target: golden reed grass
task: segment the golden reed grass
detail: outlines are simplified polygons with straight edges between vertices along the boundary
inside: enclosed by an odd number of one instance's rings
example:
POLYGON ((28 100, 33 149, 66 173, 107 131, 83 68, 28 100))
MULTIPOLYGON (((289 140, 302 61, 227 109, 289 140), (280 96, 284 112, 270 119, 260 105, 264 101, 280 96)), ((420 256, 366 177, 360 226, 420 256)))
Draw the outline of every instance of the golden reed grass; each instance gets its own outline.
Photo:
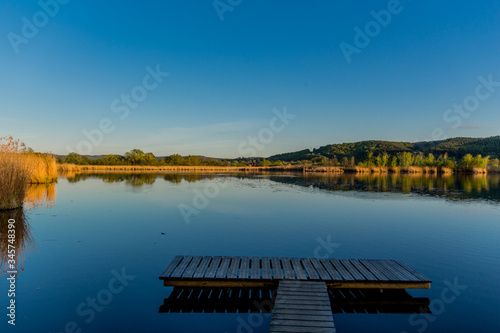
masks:
POLYGON ((0 210, 13 209, 21 207, 25 199, 29 184, 46 183, 57 181, 57 170, 55 157, 39 153, 28 152, 24 144, 10 137, 0 138, 0 210))
POLYGON ((60 172, 91 171, 161 171, 184 172, 234 172, 251 171, 255 172, 264 171, 302 171, 303 167, 292 166, 250 167, 213 166, 143 166, 121 165, 77 165, 64 163, 57 166, 60 172))

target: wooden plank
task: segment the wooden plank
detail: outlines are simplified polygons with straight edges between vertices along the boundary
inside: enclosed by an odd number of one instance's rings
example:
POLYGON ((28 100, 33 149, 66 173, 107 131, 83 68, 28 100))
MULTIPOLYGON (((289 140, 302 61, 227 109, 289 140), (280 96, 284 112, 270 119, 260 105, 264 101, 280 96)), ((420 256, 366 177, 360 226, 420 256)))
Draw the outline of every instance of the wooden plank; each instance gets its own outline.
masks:
POLYGON ((366 278, 351 264, 349 260, 344 259, 340 259, 339 261, 354 278, 356 280, 366 280, 366 278))
POLYGON ((420 281, 420 279, 405 269, 394 261, 392 260, 386 260, 386 264, 391 265, 392 268, 393 266, 393 269, 399 272, 403 275, 406 281, 420 281))
POLYGON ((293 299, 304 300, 302 296, 308 296, 300 289, 307 287, 311 299, 316 299, 320 297, 323 288, 318 288, 317 280, 325 281, 329 288, 368 289, 429 289, 431 281, 426 277, 402 261, 394 260, 362 260, 302 258, 274 258, 242 257, 225 257, 175 256, 160 276, 166 286, 185 287, 209 287, 213 288, 236 287, 256 287, 263 288, 276 286, 279 281, 283 296, 293 293, 293 299))
POLYGON ((273 279, 278 280, 283 279, 283 277, 284 277, 280 259, 276 257, 272 257, 271 259, 272 271, 273 275, 273 279))
POLYGON ((335 282, 327 282, 326 281, 328 288, 347 289, 430 289, 430 282, 419 281, 419 282, 393 281, 343 281, 335 282))
POLYGON ((323 280, 329 280, 330 278, 330 276, 326 270, 317 258, 311 258, 310 261, 313 266, 319 275, 320 279, 323 280))
POLYGON ((339 260, 335 259, 329 259, 330 262, 334 267, 342 276, 345 281, 354 281, 356 280, 347 270, 340 262, 339 260))
POLYGON ((198 267, 198 268, 194 274, 193 273, 193 278, 203 278, 208 267, 212 259, 213 258, 209 256, 205 256, 202 260, 198 267))
POLYGON ((250 261, 248 257, 243 257, 241 258, 240 267, 239 278, 242 279, 247 279, 249 278, 250 270, 250 261))
POLYGON ((400 260, 392 260, 395 262, 412 274, 420 280, 422 281, 431 282, 431 281, 429 278, 415 270, 414 268, 408 265, 404 262, 400 260))
POLYGON ((292 258, 291 261, 294 271, 296 275, 297 279, 302 280, 307 280, 307 276, 301 263, 299 258, 292 258))
POLYGON ((210 263, 209 267, 208 267, 204 276, 206 278, 214 278, 216 274, 217 270, 222 259, 221 257, 214 257, 210 263))
POLYGON ((264 257, 261 259, 262 271, 262 279, 271 280, 272 278, 271 264, 269 259, 268 257, 264 257))
POLYGON ((383 271, 389 273, 388 277, 395 280, 406 281, 407 281, 407 277, 394 267, 385 260, 374 260, 374 261, 378 266, 379 268, 385 270, 383 271))
POLYGON ((215 276, 216 278, 221 279, 225 278, 227 277, 229 265, 231 261, 231 258, 229 257, 224 257, 221 261, 221 263, 215 276))
POLYGON ((324 266, 326 270, 329 274, 330 275, 332 280, 337 281, 343 281, 344 279, 331 263, 328 259, 320 259, 320 263, 324 266))
POLYGON ((384 273, 377 268, 379 267, 374 266, 371 262, 370 260, 369 260, 362 259, 358 261, 363 264, 372 274, 376 276, 378 280, 383 281, 388 281, 390 280, 387 276, 383 274, 384 273))
POLYGON ((318 332, 335 332, 335 328, 327 289, 325 282, 315 282, 299 280, 292 281, 282 280, 279 284, 269 332, 305 332, 309 333, 318 332), (316 296, 308 295, 308 291, 316 296))
POLYGON ((175 256, 173 260, 172 260, 164 271, 160 276, 160 279, 170 277, 171 273, 174 271, 178 264, 182 261, 183 257, 184 256, 179 255, 177 256, 175 256))
POLYGON ((250 278, 253 279, 260 279, 261 275, 260 270, 260 258, 256 257, 252 257, 251 260, 251 273, 250 278))
POLYGON ((186 269, 182 274, 182 277, 191 278, 196 270, 202 258, 201 256, 195 256, 189 265, 186 269))
POLYGON ((327 315, 319 315, 314 312, 312 312, 306 316, 302 317, 297 316, 295 313, 280 313, 273 316, 275 319, 282 320, 302 320, 319 321, 323 321, 327 320, 332 316, 331 312, 327 315))
POLYGON ((362 273, 368 281, 369 280, 378 280, 370 271, 366 269, 366 267, 361 264, 358 260, 349 260, 352 265, 356 267, 356 269, 362 273))
MULTIPOLYGON (((301 313, 304 317, 309 318, 307 317, 317 315, 320 316, 328 316, 332 315, 332 311, 330 310, 302 310, 301 313)), ((296 315, 296 309, 287 309, 283 308, 281 309, 273 309, 273 314, 280 315, 289 315, 291 314, 296 315)))
POLYGON ((301 260, 301 261, 307 273, 309 279, 312 280, 318 280, 320 279, 318 274, 316 270, 313 266, 310 259, 309 258, 305 258, 301 260))
POLYGON ((238 276, 238 272, 240 264, 240 258, 238 257, 233 257, 231 260, 231 262, 228 270, 227 277, 229 279, 236 279, 238 276))
POLYGON ((280 259, 283 268, 284 274, 284 278, 293 280, 296 279, 295 276, 294 272, 291 265, 290 260, 290 259, 285 257, 280 259))
POLYGON ((182 276, 182 274, 189 264, 193 258, 192 256, 185 256, 183 259, 175 269, 172 273, 170 277, 173 278, 177 278, 182 276))
POLYGON ((300 327, 280 326, 270 326, 269 333, 323 333, 336 333, 335 328, 331 328, 311 327, 300 327))
POLYGON ((331 321, 332 322, 323 320, 319 321, 307 320, 306 321, 302 320, 297 320, 297 318, 293 319, 274 319, 273 317, 273 325, 280 326, 291 326, 295 328, 298 327, 304 327, 308 328, 311 327, 315 327, 334 328, 333 320, 331 321))

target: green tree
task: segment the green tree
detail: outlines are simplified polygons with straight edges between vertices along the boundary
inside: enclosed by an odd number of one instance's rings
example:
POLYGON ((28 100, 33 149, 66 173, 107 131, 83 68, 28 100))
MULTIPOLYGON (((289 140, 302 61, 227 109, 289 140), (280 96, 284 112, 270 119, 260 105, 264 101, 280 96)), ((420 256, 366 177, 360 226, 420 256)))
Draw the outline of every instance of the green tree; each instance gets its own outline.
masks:
POLYGON ((198 156, 190 155, 185 158, 185 164, 191 166, 198 166, 202 164, 202 161, 200 157, 198 156))
POLYGON ((393 156, 390 162, 390 166, 393 167, 397 167, 398 163, 398 160, 396 156, 393 156))
POLYGON ((490 165, 493 167, 498 168, 500 164, 500 160, 498 158, 494 158, 496 159, 492 159, 490 162, 490 165))
POLYGON ((130 151, 125 153, 125 160, 126 160, 128 164, 135 165, 142 165, 143 162, 146 154, 141 150, 139 149, 134 149, 130 151))
POLYGON ((123 157, 119 155, 109 154, 103 156, 97 160, 96 159, 96 164, 103 165, 121 165, 125 164, 125 161, 123 157))
POLYGON ((466 154, 462 159, 460 163, 461 166, 467 168, 472 168, 473 166, 473 156, 470 154, 466 154))
POLYGON ((472 162, 474 167, 482 168, 486 168, 489 162, 489 156, 487 156, 483 158, 480 153, 473 158, 473 162, 472 162))
POLYGON ((64 160, 65 164, 66 163, 81 165, 88 165, 92 164, 90 158, 86 156, 77 154, 78 153, 72 152, 68 154, 64 160))
POLYGON ((151 152, 149 152, 145 154, 141 162, 141 165, 144 165, 155 166, 159 164, 157 159, 153 153, 151 152))
POLYGON ((423 164, 425 166, 430 166, 428 167, 435 166, 435 156, 431 153, 429 153, 427 157, 424 159, 423 164))
POLYGON ((399 155, 399 165, 402 167, 408 167, 412 165, 413 163, 413 157, 411 153, 409 152, 404 152, 399 155))
POLYGON ((168 165, 183 165, 184 163, 184 159, 181 155, 177 154, 173 154, 169 156, 168 156, 163 159, 163 162, 168 165))

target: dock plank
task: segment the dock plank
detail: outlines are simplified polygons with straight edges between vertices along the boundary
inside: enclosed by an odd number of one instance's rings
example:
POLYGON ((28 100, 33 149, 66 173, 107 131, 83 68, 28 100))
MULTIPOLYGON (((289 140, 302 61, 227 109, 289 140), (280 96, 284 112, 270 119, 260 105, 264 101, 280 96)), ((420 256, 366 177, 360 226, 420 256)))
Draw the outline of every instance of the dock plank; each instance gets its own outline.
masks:
POLYGON ((378 280, 383 281, 388 281, 389 279, 386 275, 382 274, 384 273, 377 268, 379 267, 374 266, 370 260, 369 260, 362 259, 358 261, 361 262, 372 274, 376 276, 378 280))
POLYGON ((297 279, 302 280, 307 280, 307 276, 301 263, 299 258, 293 258, 292 257, 291 262, 293 266, 293 269, 296 275, 297 279))
POLYGON ((349 260, 345 259, 340 259, 339 261, 351 275, 352 276, 353 276, 355 280, 366 280, 366 279, 363 274, 361 274, 349 260))
POLYGON ((177 256, 175 256, 173 260, 172 260, 164 271, 160 276, 163 277, 170 277, 171 274, 180 262, 182 261, 183 257, 184 256, 179 255, 177 256))
POLYGON ((215 276, 215 277, 219 279, 226 278, 228 273, 229 266, 231 261, 231 258, 229 257, 224 257, 221 261, 220 265, 215 276))
POLYGON ((364 266, 357 260, 351 260, 353 259, 349 260, 351 264, 357 268, 365 277, 368 280, 377 280, 377 278, 364 266))
POLYGON ((210 263, 205 273, 204 277, 207 278, 214 278, 216 274, 217 270, 222 259, 221 257, 214 257, 210 263))
POLYGON ((213 257, 207 256, 205 256, 200 263, 196 271, 193 275, 193 278, 203 278, 210 262, 211 262, 212 258, 213 257))
POLYGON ((273 277, 274 280, 279 280, 284 278, 284 276, 281 264, 280 258, 275 257, 271 257, 271 262, 273 277))
POLYGON ((301 261, 305 269, 309 279, 312 280, 319 280, 320 278, 317 271, 316 270, 313 266, 311 262, 311 259, 307 258, 305 258, 301 260, 301 261))
POLYGON ((187 267, 193 258, 192 256, 185 256, 179 264, 172 273, 170 277, 181 277, 184 271, 187 267))
POLYGON ((424 275, 417 271, 412 267, 407 264, 403 261, 399 260, 392 260, 408 271, 417 277, 419 280, 427 282, 430 282, 430 279, 424 275))
POLYGON ((237 279, 238 276, 238 272, 240 264, 240 258, 238 257, 233 257, 231 260, 231 262, 228 270, 227 277, 229 279, 237 279))
POLYGON ((334 267, 341 275, 345 281, 354 281, 356 280, 346 268, 342 265, 338 259, 329 259, 330 262, 334 267))
POLYGON ((202 257, 200 256, 195 256, 189 265, 186 269, 182 274, 182 277, 185 278, 191 278, 198 267, 199 264, 202 259, 202 257))
POLYGON ((260 279, 261 275, 260 270, 260 264, 261 266, 260 258, 256 257, 252 257, 251 260, 251 273, 250 278, 253 279, 260 279))
POLYGON ((249 257, 245 257, 247 256, 241 258, 240 267, 239 278, 242 279, 249 279, 250 273, 250 261, 249 257))
POLYGON ((284 274, 285 279, 289 279, 293 280, 296 279, 294 272, 292 268, 291 263, 289 258, 285 257, 286 258, 281 258, 281 263, 283 268, 284 274))
POLYGON ((264 257, 261 259, 262 271, 262 279, 269 280, 273 279, 272 278, 271 263, 269 258, 268 257, 264 257))
POLYGON ((311 258, 310 261, 322 280, 330 280, 330 276, 326 270, 317 258, 311 258))
POLYGON ((338 281, 343 281, 344 279, 328 259, 320 259, 321 264, 323 265, 331 277, 331 280, 338 281))
POLYGON ((335 328, 327 289, 325 283, 320 281, 315 282, 299 280, 291 281, 285 280, 281 280, 278 286, 277 295, 270 326, 269 332, 306 332, 310 333, 315 332, 322 332, 335 333, 335 328), (321 295, 308 298, 307 294, 311 292, 321 295), (293 289, 299 294, 294 296, 293 289))

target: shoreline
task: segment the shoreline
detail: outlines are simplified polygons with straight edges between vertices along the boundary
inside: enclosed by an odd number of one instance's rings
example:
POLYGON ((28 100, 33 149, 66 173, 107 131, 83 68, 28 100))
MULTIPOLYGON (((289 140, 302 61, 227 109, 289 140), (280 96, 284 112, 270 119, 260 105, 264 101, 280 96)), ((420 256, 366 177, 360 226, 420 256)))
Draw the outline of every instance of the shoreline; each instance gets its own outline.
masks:
POLYGON ((68 171, 72 172, 87 171, 132 171, 137 172, 144 171, 173 172, 194 173, 227 172, 291 172, 314 173, 326 173, 341 174, 345 173, 358 174, 370 173, 373 174, 451 174, 458 173, 479 174, 500 173, 499 169, 473 168, 469 169, 459 168, 452 169, 441 167, 421 167, 417 166, 405 167, 364 167, 356 166, 352 167, 336 166, 306 166, 302 165, 294 166, 271 166, 261 167, 249 166, 243 167, 221 166, 142 166, 120 165, 84 165, 58 164, 58 171, 68 171))

